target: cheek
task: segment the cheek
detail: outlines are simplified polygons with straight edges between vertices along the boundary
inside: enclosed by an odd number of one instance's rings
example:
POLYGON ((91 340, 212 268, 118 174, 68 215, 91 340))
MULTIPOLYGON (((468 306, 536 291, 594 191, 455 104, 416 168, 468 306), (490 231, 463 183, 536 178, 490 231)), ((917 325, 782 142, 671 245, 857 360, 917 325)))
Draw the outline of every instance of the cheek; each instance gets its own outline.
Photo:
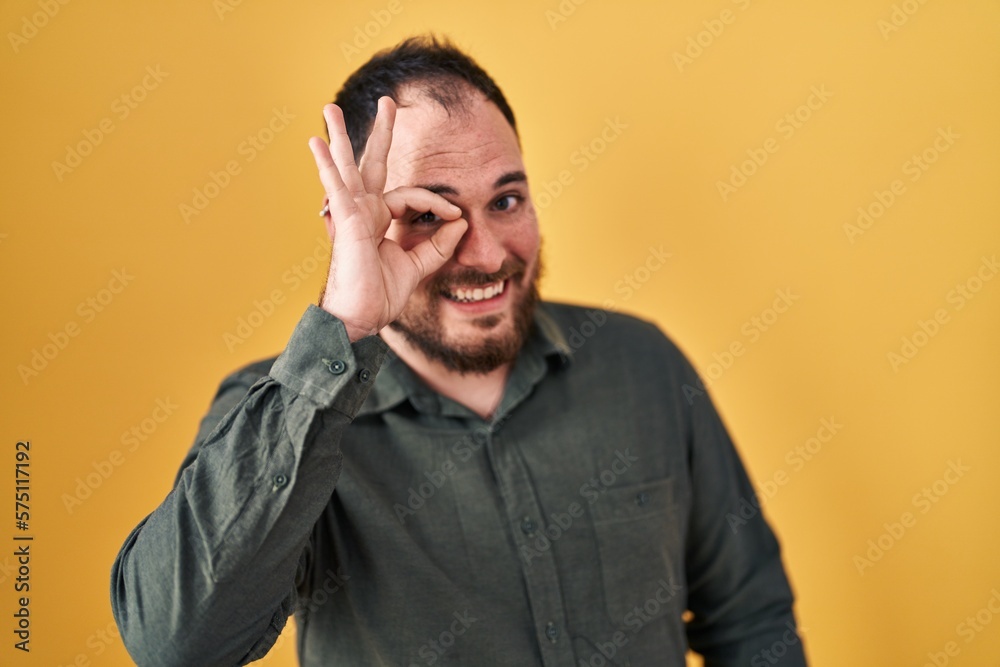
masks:
POLYGON ((537 215, 533 200, 529 194, 527 201, 523 225, 522 226, 522 233, 525 240, 525 244, 530 246, 536 252, 541 243, 540 232, 537 215))
POLYGON ((537 224, 533 218, 532 219, 517 227, 509 237, 507 247, 514 254, 530 264, 535 258, 538 252, 540 245, 540 234, 537 224))

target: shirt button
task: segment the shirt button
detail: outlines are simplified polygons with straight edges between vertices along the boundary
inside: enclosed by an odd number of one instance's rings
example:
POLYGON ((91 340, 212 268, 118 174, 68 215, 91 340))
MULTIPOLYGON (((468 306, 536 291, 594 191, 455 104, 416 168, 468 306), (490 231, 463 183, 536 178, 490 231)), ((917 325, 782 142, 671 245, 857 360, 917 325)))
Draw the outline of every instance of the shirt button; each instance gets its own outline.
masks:
POLYGON ((546 627, 545 634, 551 642, 555 643, 559 635, 558 629, 553 622, 549 622, 546 627))
POLYGON ((529 536, 533 535, 536 529, 536 525, 532 518, 525 516, 521 523, 521 528, 524 533, 529 536))
POLYGON ((371 372, 367 369, 363 369, 359 372, 358 377, 361 382, 366 383, 371 379, 371 372))
POLYGON ((288 483, 288 479, 286 475, 279 473, 274 476, 272 480, 273 484, 273 488, 276 489, 283 487, 288 483))
POLYGON ((346 369, 346 365, 343 361, 339 360, 332 360, 324 359, 323 362, 328 368, 331 373, 337 375, 344 373, 346 369))
POLYGON ((635 496, 635 503, 640 507, 644 506, 648 503, 649 499, 649 495, 645 492, 641 492, 635 496))

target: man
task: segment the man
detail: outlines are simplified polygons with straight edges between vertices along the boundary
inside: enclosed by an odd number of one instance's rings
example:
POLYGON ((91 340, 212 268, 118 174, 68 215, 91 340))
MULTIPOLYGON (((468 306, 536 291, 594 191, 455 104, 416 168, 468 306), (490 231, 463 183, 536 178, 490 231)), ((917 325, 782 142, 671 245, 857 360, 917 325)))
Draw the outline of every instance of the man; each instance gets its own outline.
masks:
POLYGON ((272 646, 289 615, 295 612, 302 665, 683 665, 688 642, 710 665, 805 664, 777 542, 761 515, 731 523, 754 494, 724 428, 707 398, 684 399, 683 386, 699 386, 696 374, 677 349, 650 324, 602 311, 538 302, 539 234, 512 113, 497 86, 473 61, 450 45, 417 37, 378 55, 356 72, 324 112, 331 141, 309 141, 326 194, 324 214, 332 245, 331 269, 319 306, 309 306, 280 357, 246 367, 225 380, 167 499, 127 538, 112 572, 112 603, 125 644, 139 665, 232 665, 258 660, 272 646))

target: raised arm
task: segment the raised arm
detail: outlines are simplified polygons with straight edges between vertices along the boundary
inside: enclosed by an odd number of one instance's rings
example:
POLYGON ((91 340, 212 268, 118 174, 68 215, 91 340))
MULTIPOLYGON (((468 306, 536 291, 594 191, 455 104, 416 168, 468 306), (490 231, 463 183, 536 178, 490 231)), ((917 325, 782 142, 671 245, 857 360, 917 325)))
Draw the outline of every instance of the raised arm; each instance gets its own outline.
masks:
POLYGON ((417 283, 448 260, 466 227, 458 210, 440 196, 422 189, 402 188, 383 194, 395 106, 383 97, 362 166, 355 165, 339 108, 329 104, 324 110, 331 139, 329 146, 316 138, 309 140, 330 205, 327 227, 334 247, 326 291, 319 307, 310 305, 269 374, 252 384, 237 377, 222 386, 188 460, 169 495, 127 538, 112 568, 111 592, 113 611, 127 649, 139 666, 241 665, 261 657, 270 649, 297 602, 296 581, 302 574, 310 531, 332 495, 341 469, 340 439, 366 398, 388 348, 374 334, 398 316, 417 283), (432 212, 449 222, 421 244, 406 251, 383 236, 393 217, 400 217, 409 209, 432 212))

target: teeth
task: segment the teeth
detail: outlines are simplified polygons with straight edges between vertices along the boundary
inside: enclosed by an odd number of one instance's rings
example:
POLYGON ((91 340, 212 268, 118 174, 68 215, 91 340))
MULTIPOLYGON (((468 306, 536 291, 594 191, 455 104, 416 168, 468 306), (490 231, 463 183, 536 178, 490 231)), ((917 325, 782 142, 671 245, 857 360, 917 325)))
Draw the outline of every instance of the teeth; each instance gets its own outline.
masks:
POLYGON ((483 287, 471 288, 457 288, 447 293, 447 296, 454 301, 465 303, 470 303, 492 298, 503 293, 506 284, 506 280, 483 287))

